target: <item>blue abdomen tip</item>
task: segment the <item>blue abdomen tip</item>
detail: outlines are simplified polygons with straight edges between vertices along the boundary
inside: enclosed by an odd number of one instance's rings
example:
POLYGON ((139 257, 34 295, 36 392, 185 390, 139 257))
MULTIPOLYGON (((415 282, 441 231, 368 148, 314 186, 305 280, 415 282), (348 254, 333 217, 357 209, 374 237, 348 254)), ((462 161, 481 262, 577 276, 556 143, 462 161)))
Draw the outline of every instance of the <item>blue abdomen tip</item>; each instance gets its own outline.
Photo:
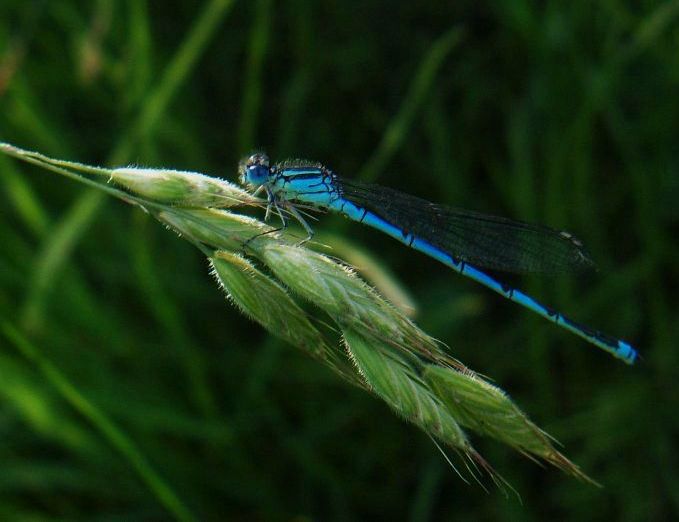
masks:
POLYGON ((629 344, 623 341, 618 341, 618 350, 621 357, 629 364, 634 364, 638 358, 638 354, 636 350, 629 344))

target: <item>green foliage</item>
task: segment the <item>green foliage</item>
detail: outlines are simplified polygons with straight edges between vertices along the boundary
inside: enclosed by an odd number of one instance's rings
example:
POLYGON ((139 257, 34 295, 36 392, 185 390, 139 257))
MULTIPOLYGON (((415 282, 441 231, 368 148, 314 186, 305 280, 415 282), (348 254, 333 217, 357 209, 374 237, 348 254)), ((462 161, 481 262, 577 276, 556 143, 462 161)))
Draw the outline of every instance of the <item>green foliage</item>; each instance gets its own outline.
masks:
POLYGON ((679 129, 678 3, 570 2, 536 3, 346 2, 240 2, 213 0, 194 5, 111 0, 46 2, 0 2, 0 140, 56 157, 126 169, 130 164, 209 173, 233 181, 238 160, 250 147, 264 146, 275 160, 298 155, 323 161, 344 176, 370 179, 439 202, 530 220, 573 231, 590 249, 601 271, 578 278, 528 278, 515 284, 580 320, 637 344, 645 361, 629 369, 385 237, 326 215, 314 228, 344 238, 341 259, 354 241, 375 257, 357 263, 362 274, 386 265, 418 303, 417 324, 452 347, 446 351, 489 376, 567 448, 568 455, 604 488, 597 488, 540 467, 470 433, 465 442, 446 419, 562 466, 549 441, 497 388, 464 371, 449 371, 440 348, 342 266, 316 253, 300 254, 294 232, 242 248, 242 237, 269 230, 259 221, 227 210, 235 194, 212 193, 208 202, 225 208, 204 210, 180 205, 145 209, 185 237, 212 240, 221 252, 199 250, 152 225, 146 213, 104 197, 121 191, 104 177, 96 192, 0 156, 0 186, 5 197, 0 218, 0 347, 1 447, 0 514, 1 519, 214 519, 498 519, 669 520, 679 513, 677 299, 679 285, 677 137, 679 129), (524 502, 462 483, 427 437, 395 417, 360 388, 369 388, 394 410, 429 430, 445 425, 449 441, 472 445, 517 489, 524 502), (234 304, 287 340, 282 343, 229 306, 206 273, 205 254, 234 304), (342 301, 342 280, 357 305, 342 301), (345 377, 340 378, 307 355, 323 360, 345 377), (294 282, 303 262, 309 278, 294 282), (344 319, 330 325, 308 316, 344 319), (484 410, 493 423, 472 414, 484 410))

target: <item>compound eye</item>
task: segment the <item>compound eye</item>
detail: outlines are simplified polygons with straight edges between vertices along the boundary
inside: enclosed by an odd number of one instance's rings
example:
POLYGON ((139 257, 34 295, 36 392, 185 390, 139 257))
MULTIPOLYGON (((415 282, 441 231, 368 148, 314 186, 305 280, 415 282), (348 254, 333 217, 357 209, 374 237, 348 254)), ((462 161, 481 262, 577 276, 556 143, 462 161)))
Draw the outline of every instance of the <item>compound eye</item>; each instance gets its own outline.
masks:
POLYGON ((269 168, 265 166, 261 165, 252 165, 247 168, 247 174, 249 179, 251 183, 258 184, 264 184, 268 180, 269 172, 269 168))
POLYGON ((267 183, 270 173, 269 160, 268 156, 264 153, 259 152, 251 155, 240 162, 238 166, 240 182, 245 185, 259 186, 263 184, 267 183))

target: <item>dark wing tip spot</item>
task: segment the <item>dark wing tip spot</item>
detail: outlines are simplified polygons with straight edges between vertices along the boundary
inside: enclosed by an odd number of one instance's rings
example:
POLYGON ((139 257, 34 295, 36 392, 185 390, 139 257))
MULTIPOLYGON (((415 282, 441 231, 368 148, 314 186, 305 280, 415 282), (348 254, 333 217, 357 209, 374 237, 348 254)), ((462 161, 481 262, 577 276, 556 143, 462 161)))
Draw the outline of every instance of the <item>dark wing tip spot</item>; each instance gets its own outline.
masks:
POLYGON ((570 233, 565 231, 560 231, 559 236, 570 244, 573 249, 572 262, 575 267, 581 269, 590 269, 595 268, 595 264, 585 247, 582 241, 570 233))

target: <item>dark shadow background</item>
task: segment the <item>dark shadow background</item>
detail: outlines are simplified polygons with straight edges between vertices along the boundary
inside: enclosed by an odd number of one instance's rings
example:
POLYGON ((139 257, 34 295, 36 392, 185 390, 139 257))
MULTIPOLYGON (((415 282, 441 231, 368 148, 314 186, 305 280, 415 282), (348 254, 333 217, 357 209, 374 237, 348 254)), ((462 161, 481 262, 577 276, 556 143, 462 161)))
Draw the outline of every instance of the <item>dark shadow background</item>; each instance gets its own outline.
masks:
MULTIPOLYGON (((137 210, 113 200, 89 209, 83 186, 0 157, 0 311, 76 388, 118 424, 199 520, 668 520, 679 515, 678 411, 679 227, 679 2, 418 2, 265 0, 229 2, 59 1, 3 0, 0 6, 0 139, 53 156, 93 164, 140 164, 194 170, 234 179, 239 156, 261 146, 276 160, 298 155, 322 161, 344 176, 373 180, 434 201, 546 224, 574 232, 590 249, 600 271, 576 276, 503 278, 581 321, 638 344, 645 361, 631 369, 574 337, 380 234, 324 215, 316 230, 338 232, 373 254, 416 299, 419 326, 448 344, 456 357, 496 382, 542 427, 564 444, 564 452, 605 487, 599 490, 552 469, 543 469, 504 446, 474 437, 473 443, 523 498, 461 482, 426 436, 398 419, 378 400, 344 384, 327 369, 270 336, 230 307, 210 276, 203 255, 137 210), (207 8, 215 26, 194 47, 197 58, 191 67, 167 72, 169 64, 207 8), (166 89, 170 99, 150 125, 144 118, 166 89)), ((3 520, 159 520, 170 517, 127 462, 4 335, 0 343, 0 515, 3 520)))

